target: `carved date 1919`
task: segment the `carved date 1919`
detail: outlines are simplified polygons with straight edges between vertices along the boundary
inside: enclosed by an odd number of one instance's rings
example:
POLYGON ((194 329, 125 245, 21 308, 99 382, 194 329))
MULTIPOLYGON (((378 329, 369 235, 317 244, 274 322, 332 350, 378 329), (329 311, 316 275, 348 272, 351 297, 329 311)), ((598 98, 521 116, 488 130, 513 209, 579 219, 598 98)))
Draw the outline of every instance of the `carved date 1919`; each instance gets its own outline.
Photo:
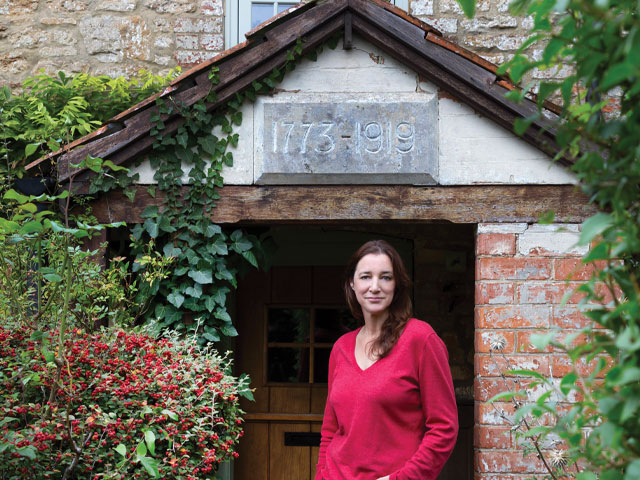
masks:
POLYGON ((328 154, 339 148, 352 150, 357 154, 366 152, 370 154, 391 154, 395 151, 401 154, 408 154, 414 149, 415 139, 415 129, 413 124, 408 122, 400 122, 395 125, 391 122, 382 123, 374 121, 364 122, 355 122, 351 128, 345 124, 339 125, 345 127, 342 132, 336 131, 337 124, 330 121, 309 123, 288 121, 273 121, 272 149, 273 153, 291 154, 295 153, 304 154, 315 152, 319 154, 328 154))

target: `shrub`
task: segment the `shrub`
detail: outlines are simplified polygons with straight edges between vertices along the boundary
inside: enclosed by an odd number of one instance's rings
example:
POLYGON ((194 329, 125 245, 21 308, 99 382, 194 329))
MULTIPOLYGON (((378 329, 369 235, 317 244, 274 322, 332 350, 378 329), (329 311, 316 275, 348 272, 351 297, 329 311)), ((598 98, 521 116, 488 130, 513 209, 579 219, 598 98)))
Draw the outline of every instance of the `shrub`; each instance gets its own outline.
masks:
POLYGON ((242 434, 238 395, 251 397, 246 376, 237 379, 229 374, 230 360, 191 341, 180 340, 174 335, 157 338, 147 333, 128 333, 123 330, 112 329, 90 334, 78 329, 67 332, 65 341, 66 359, 63 368, 57 369, 55 356, 48 347, 56 342, 57 331, 44 333, 31 329, 14 330, 0 326, 0 468, 3 479, 113 479, 158 478, 182 480, 211 479, 220 463, 237 455, 234 448, 242 434), (54 382, 58 382, 56 398, 49 399, 54 382))

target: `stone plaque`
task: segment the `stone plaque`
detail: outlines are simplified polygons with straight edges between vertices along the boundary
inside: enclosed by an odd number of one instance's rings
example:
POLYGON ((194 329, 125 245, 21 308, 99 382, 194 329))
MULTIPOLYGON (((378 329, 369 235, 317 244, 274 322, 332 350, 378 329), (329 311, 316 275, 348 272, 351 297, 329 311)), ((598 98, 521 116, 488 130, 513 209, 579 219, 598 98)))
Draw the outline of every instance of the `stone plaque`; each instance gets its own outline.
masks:
POLYGON ((418 94, 414 95, 397 95, 379 98, 374 95, 359 96, 316 96, 302 99, 293 95, 288 102, 263 100, 261 115, 257 113, 255 121, 263 120, 261 139, 257 138, 257 160, 256 182, 263 184, 317 184, 321 183, 370 184, 435 184, 437 175, 437 103, 433 95, 418 94))

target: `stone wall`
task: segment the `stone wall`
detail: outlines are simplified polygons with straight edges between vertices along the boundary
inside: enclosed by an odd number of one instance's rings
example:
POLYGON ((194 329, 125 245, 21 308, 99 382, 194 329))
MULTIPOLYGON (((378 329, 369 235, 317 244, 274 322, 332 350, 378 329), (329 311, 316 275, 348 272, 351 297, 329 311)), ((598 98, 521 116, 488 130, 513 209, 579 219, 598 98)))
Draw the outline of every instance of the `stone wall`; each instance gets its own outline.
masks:
POLYGON ((16 85, 26 77, 41 70, 54 75, 59 69, 69 73, 88 72, 113 76, 130 75, 143 68, 155 72, 162 72, 177 65, 191 65, 210 58, 224 49, 223 0, 1 0, 0 5, 0 84, 16 85))
MULTIPOLYGON (((224 0, 1 0, 0 5, 0 84, 17 85, 26 77, 44 69, 48 74, 63 70, 72 73, 82 71, 112 75, 129 75, 142 67, 158 73, 176 65, 189 66, 207 59, 224 50, 224 0)), ((479 3, 477 16, 472 20, 466 19, 455 0, 413 0, 409 6, 409 11, 442 31, 448 38, 494 62, 502 63, 524 42, 531 20, 511 17, 507 12, 508 0, 484 0, 479 3)), ((549 75, 543 71, 538 75, 549 75)))

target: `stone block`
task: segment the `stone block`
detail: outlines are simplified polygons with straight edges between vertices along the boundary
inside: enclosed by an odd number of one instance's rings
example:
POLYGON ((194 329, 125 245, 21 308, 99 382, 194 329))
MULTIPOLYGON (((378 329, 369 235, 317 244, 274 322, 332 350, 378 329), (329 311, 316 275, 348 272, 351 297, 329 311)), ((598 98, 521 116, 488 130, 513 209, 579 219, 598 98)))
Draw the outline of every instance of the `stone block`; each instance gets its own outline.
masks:
POLYGON ((528 225, 525 223, 505 223, 503 224, 497 223, 495 224, 478 224, 478 233, 522 233, 526 231, 528 225))
POLYGON ((19 54, 13 53, 8 54, 0 55, 0 70, 4 73, 12 74, 16 74, 21 73, 27 70, 29 65, 25 57, 19 54))
POLYGON ((88 2, 80 0, 47 0, 47 7, 53 11, 74 12, 85 11, 88 7, 88 2))
POLYGON ((154 41, 154 47, 161 49, 169 49, 174 47, 174 40, 173 36, 169 35, 157 35, 154 41))
POLYGON ((23 48, 32 49, 42 45, 46 44, 50 41, 50 37, 47 31, 33 28, 34 27, 28 27, 15 32, 9 36, 9 41, 13 48, 23 48))
POLYGON ((38 6, 38 0, 3 0, 0 4, 0 15, 19 15, 28 14, 37 10, 38 6))
MULTIPOLYGON (((456 0, 441 0, 439 7, 439 13, 449 13, 464 14, 462 9, 456 0)), ((476 12, 484 12, 489 10, 490 6, 490 0, 479 0, 476 4, 476 12)))
POLYGON ((437 177, 437 103, 435 97, 423 94, 385 96, 376 94, 352 95, 310 95, 297 94, 272 99, 260 98, 256 105, 255 183, 270 184, 366 183, 371 184, 401 183, 418 184, 434 184, 437 177))
POLYGON ((158 13, 168 13, 172 14, 181 13, 192 13, 196 11, 196 3, 192 0, 144 0, 144 5, 145 7, 158 13))
POLYGON ((178 18, 174 23, 174 31, 177 33, 221 33, 222 29, 222 22, 220 18, 178 18))
POLYGON ((176 51, 174 57, 177 62, 180 66, 192 66, 212 58, 217 55, 217 52, 191 51, 176 51))
POLYGON ((71 56, 75 56, 78 52, 76 48, 72 46, 46 46, 40 48, 39 52, 42 57, 50 57, 71 56))
POLYGON ((411 2, 410 8, 411 14, 416 16, 423 15, 433 15, 434 11, 434 4, 433 0, 415 0, 411 2))
POLYGON ((461 27, 464 32, 478 32, 504 28, 515 28, 518 24, 518 18, 507 15, 497 15, 499 16, 487 17, 479 17, 469 20, 466 19, 461 22, 461 27))
POLYGON ((220 51, 224 50, 224 36, 220 34, 216 35, 205 34, 201 36, 200 42, 201 46, 204 50, 211 51, 216 51, 220 52, 220 51))
POLYGON ((518 242, 518 253, 522 255, 533 256, 556 256, 575 255, 580 256, 584 255, 588 252, 589 246, 576 246, 580 233, 568 231, 555 231, 547 232, 527 231, 519 235, 518 242))
POLYGON ((466 36, 463 40, 464 45, 472 48, 495 49, 502 51, 513 51, 518 49, 524 42, 527 38, 527 35, 516 33, 511 34, 496 34, 474 35, 466 36))
POLYGON ((97 56, 100 61, 112 62, 118 62, 124 59, 148 60, 151 58, 150 45, 151 40, 149 30, 144 19, 139 16, 118 17, 110 15, 103 15, 84 18, 79 25, 80 32, 83 37, 88 54, 97 56))
POLYGON ((103 11, 109 11, 130 12, 135 10, 137 4, 137 0, 102 0, 96 5, 96 10, 103 11))
POLYGON ((452 34, 458 32, 458 19, 454 18, 435 18, 431 17, 422 19, 428 24, 432 26, 441 32, 447 34, 447 33, 452 34))
POLYGON ((199 47, 199 39, 197 34, 178 34, 175 36, 176 46, 177 49, 190 50, 197 50, 199 47))
POLYGON ((40 19, 40 23, 44 25, 76 25, 77 23, 76 19, 71 17, 46 17, 40 19))
POLYGON ((202 0, 200 5, 200 9, 201 13, 205 15, 222 16, 223 14, 223 6, 221 0, 202 0))
POLYGON ((158 64, 156 65, 168 66, 172 65, 174 62, 173 58, 171 56, 167 56, 155 55, 153 61, 153 63, 158 64))

